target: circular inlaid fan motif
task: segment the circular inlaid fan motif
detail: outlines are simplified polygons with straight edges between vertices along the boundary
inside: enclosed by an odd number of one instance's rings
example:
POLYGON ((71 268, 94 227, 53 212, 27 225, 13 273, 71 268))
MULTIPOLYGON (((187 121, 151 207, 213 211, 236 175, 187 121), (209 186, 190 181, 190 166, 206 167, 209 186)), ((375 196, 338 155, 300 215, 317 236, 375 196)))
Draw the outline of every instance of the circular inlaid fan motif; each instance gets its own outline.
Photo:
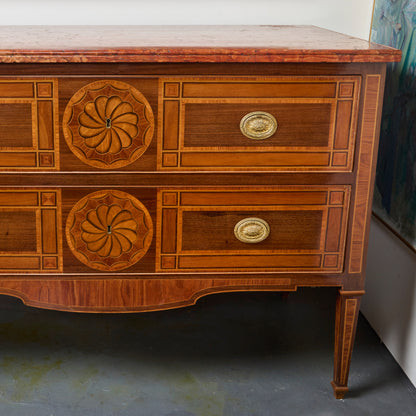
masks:
POLYGON ((63 132, 68 145, 72 152, 82 161, 92 166, 105 169, 111 169, 123 167, 137 160, 145 151, 149 145, 152 138, 154 127, 153 113, 149 104, 143 95, 135 88, 124 82, 106 80, 91 83, 77 91, 69 101, 66 107, 63 117, 63 132))
POLYGON ((150 214, 141 202, 132 196, 124 192, 112 190, 106 190, 89 194, 77 202, 68 215, 66 227, 66 235, 68 244, 74 255, 83 263, 92 268, 104 271, 112 271, 124 269, 134 264, 148 251, 153 235, 153 228, 150 214))

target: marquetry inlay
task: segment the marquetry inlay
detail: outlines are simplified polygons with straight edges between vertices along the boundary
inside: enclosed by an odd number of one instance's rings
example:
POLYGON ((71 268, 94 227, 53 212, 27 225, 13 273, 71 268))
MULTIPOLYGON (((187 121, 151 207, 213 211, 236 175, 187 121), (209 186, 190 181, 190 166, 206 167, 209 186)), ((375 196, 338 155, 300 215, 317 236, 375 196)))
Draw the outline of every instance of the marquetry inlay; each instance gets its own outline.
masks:
POLYGON ((105 190, 92 193, 87 195, 75 204, 68 216, 66 227, 67 242, 73 253, 78 260, 90 267, 98 270, 111 271, 124 269, 134 264, 144 256, 148 249, 152 240, 153 230, 152 221, 149 213, 144 205, 134 197, 124 192, 112 190, 105 190))
POLYGON ((249 170, 351 172, 353 167, 361 76, 325 76, 313 77, 307 76, 281 77, 223 77, 219 80, 196 77, 164 78, 160 79, 159 98, 159 129, 158 170, 215 171, 219 169, 228 171, 249 170))
POLYGON ((154 127, 153 113, 147 100, 137 89, 124 82, 109 80, 104 80, 91 83, 77 91, 69 101, 66 107, 63 118, 63 128, 65 139, 72 152, 85 163, 98 168, 107 169, 119 168, 130 164, 137 160, 145 151, 149 145, 152 138, 154 127))
POLYGON ((0 171, 20 171, 59 170, 59 164, 58 102, 58 81, 54 79, 44 79, 40 81, 33 79, 6 79, 0 79, 0 171))
POLYGON ((61 191, 57 189, 39 188, 33 188, 21 190, 2 189, 0 191, 0 273, 18 273, 23 271, 27 273, 51 273, 62 272, 62 247, 61 224, 61 191))
POLYGON ((157 270, 162 272, 175 270, 186 271, 230 270, 247 271, 259 270, 280 272, 289 271, 296 273, 310 271, 322 273, 342 272, 345 247, 345 240, 351 187, 343 185, 330 185, 332 186, 252 188, 234 190, 223 188, 212 188, 208 190, 187 188, 177 189, 172 188, 160 189, 158 195, 158 224, 156 243, 157 270))

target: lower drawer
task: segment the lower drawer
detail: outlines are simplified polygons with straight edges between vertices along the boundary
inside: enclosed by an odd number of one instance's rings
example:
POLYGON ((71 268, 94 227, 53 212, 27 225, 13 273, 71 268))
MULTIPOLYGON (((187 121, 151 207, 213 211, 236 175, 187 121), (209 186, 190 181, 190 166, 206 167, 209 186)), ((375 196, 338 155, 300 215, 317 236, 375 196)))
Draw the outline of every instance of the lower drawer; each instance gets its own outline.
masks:
POLYGON ((222 188, 206 190, 196 189, 163 189, 158 192, 158 216, 156 269, 160 272, 258 271, 291 272, 341 272, 343 268, 344 251, 350 192, 349 186, 329 186, 287 187, 283 186, 263 189, 243 189, 233 190, 222 188))
POLYGON ((267 271, 300 273, 305 272, 337 273, 343 271, 343 264, 350 192, 350 186, 333 185, 329 186, 285 186, 262 188, 127 188, 123 189, 55 188, 0 189, 0 273, 67 273, 79 276, 101 273, 164 274, 168 273, 243 272, 267 271))

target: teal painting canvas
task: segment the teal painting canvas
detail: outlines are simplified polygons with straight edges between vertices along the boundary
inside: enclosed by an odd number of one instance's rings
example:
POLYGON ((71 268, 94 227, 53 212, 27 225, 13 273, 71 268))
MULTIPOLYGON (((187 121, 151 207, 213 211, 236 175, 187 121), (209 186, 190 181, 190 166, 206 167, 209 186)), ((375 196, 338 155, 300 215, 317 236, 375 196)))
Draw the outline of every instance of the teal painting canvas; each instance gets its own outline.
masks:
POLYGON ((376 176, 376 180, 373 210, 377 215, 414 249, 416 249, 416 0, 375 0, 374 12, 371 33, 371 41, 400 49, 403 53, 401 62, 388 65, 381 127, 379 155, 376 176))

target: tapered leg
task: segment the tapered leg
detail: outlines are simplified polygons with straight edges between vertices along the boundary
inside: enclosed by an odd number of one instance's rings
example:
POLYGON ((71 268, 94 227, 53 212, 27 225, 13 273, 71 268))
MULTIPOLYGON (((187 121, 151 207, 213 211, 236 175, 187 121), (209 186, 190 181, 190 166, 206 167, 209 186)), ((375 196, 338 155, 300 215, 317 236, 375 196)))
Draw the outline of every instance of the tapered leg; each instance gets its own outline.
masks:
POLYGON ((347 386, 351 357, 354 341, 361 297, 365 291, 359 291, 349 292, 340 290, 337 295, 336 310, 335 341, 334 379, 331 383, 333 387, 336 399, 342 399, 348 390, 347 386))

